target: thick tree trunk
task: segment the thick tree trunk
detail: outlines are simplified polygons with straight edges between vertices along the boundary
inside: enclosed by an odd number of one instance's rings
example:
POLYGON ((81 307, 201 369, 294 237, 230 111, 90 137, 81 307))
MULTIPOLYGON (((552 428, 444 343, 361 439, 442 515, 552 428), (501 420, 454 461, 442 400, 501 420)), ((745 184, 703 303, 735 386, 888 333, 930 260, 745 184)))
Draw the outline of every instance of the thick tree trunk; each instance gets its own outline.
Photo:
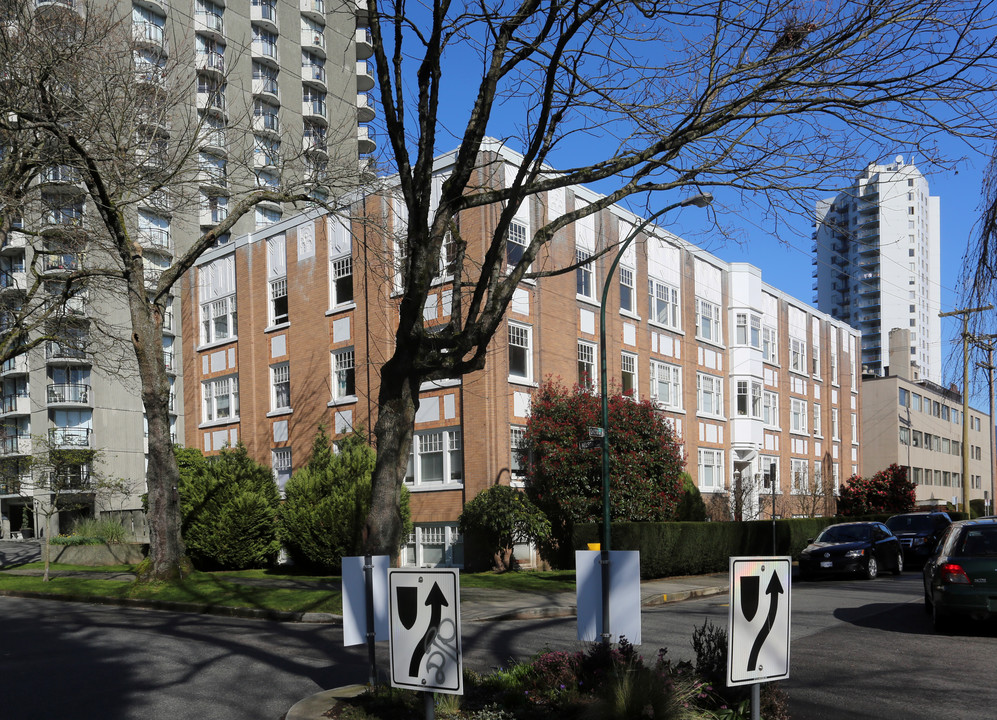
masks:
POLYGON ((153 308, 145 298, 144 277, 138 272, 130 281, 129 303, 132 326, 132 341, 140 374, 142 398, 148 425, 148 465, 147 474, 148 522, 150 534, 150 568, 144 578, 152 580, 181 578, 188 568, 181 532, 181 520, 178 489, 179 472, 174 453, 169 422, 169 402, 170 386, 163 355, 162 330, 163 308, 153 308))
POLYGON ((412 442, 415 416, 418 404, 419 379, 414 375, 406 362, 397 354, 383 366, 378 404, 379 415, 374 429, 377 453, 376 465, 373 473, 371 506, 364 530, 364 551, 376 555, 388 555, 395 560, 402 542, 401 532, 400 495, 412 442))

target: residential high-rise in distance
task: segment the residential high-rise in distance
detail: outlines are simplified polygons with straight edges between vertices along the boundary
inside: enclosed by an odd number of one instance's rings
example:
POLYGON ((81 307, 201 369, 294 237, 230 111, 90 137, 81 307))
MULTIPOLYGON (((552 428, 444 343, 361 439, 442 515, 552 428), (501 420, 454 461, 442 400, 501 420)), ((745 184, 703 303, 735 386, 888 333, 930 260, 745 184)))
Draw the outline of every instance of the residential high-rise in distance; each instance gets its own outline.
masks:
MULTIPOLYGON (((138 174, 173 162, 170 147, 183 128, 197 127, 196 168, 184 173, 182 193, 172 185, 129 206, 127 220, 143 248, 147 278, 154 279, 206 229, 225 219, 240 193, 256 187, 277 187, 286 168, 306 169, 319 178, 335 168, 344 177, 367 173, 367 155, 376 149, 366 126, 376 115, 367 92, 374 87, 371 44, 364 3, 329 3, 325 0, 253 0, 239 3, 205 0, 176 3, 154 0, 20 0, 0 10, 4 32, 15 36, 42 19, 78 29, 90 17, 108 19, 132 54, 135 87, 152 97, 175 82, 185 95, 169 112, 185 122, 172 122, 163 115, 146 122, 141 138, 157 138, 144 148, 138 174)), ((127 328, 129 315, 123 301, 97 288, 70 298, 58 338, 0 366, 0 510, 14 530, 41 523, 31 508, 49 500, 33 480, 30 459, 45 448, 93 451, 103 476, 126 479, 130 490, 111 507, 92 506, 134 524, 135 534, 144 535, 141 495, 145 490, 147 441, 136 364, 126 337, 111 357, 106 333, 98 339, 94 318, 106 327, 127 328)), ((76 168, 56 161, 35 182, 36 204, 16 217, 0 248, 0 333, 11 324, 10 308, 20 308, 36 274, 56 293, 65 274, 85 265, 101 221, 76 168), (53 244, 71 234, 78 245, 57 255, 53 244)), ((178 298, 164 324, 164 356, 170 377, 170 422, 175 441, 184 443, 183 392, 178 298)), ((261 203, 232 227, 232 235, 257 232, 280 221, 287 208, 278 203, 261 203)), ((208 320, 217 334, 235 333, 235 304, 212 303, 208 320)), ((84 493, 91 488, 92 462, 82 462, 70 472, 69 485, 84 493)), ((231 236, 225 233, 216 243, 225 246, 231 236)))
POLYGON ((852 185, 834 197, 817 202, 814 238, 814 300, 820 310, 851 324, 862 332, 861 360, 865 373, 883 376, 889 361, 889 330, 899 328, 910 330, 910 360, 918 366, 920 377, 939 384, 941 368, 940 297, 940 199, 930 195, 928 182, 916 166, 897 156, 892 164, 882 165, 872 162, 856 177, 852 185))

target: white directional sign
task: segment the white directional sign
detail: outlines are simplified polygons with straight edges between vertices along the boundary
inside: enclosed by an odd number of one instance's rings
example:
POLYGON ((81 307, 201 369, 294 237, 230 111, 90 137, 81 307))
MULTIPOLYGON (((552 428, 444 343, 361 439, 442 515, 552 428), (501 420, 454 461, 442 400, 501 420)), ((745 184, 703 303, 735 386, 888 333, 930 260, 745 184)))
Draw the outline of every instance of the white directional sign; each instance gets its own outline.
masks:
POLYGON ((435 569, 409 570, 391 569, 388 573, 391 685, 395 687, 463 695, 460 617, 459 578, 457 569, 435 569))
POLYGON ((730 557, 730 581, 727 686, 743 685, 783 679, 789 677, 791 597, 790 591, 791 557, 730 557))

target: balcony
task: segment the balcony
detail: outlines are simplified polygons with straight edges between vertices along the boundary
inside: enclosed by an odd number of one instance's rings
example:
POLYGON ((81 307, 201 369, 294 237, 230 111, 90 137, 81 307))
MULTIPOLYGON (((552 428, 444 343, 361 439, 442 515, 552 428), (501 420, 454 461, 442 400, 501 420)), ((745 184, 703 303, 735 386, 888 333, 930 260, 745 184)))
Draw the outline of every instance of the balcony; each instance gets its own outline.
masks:
POLYGON ((7 255, 13 255, 22 254, 27 245, 27 238, 24 233, 16 229, 11 229, 8 234, 6 239, 0 249, 0 253, 7 255))
POLYGON ((278 54, 276 42, 269 42, 258 37, 253 39, 252 44, 252 55, 254 59, 268 61, 273 64, 278 64, 278 54))
POLYGON ((373 121, 376 116, 376 110, 372 99, 366 94, 361 93, 357 95, 357 110, 359 123, 365 123, 373 121))
POLYGON ((279 85, 276 77, 255 77, 252 81, 252 91, 254 95, 262 95, 269 96, 274 102, 279 102, 279 85))
POLYGON ((227 208, 223 207, 205 207, 201 206, 199 213, 199 221, 202 226, 211 226, 216 225, 227 218, 227 208))
POLYGON ((21 354, 7 360, 0 365, 0 375, 5 376, 24 375, 29 373, 27 354, 21 354))
POLYGON ((303 29, 301 39, 302 50, 314 52, 324 58, 325 57, 326 43, 324 33, 316 32, 303 29))
POLYGON ((251 6, 250 18, 253 23, 265 28, 274 33, 278 32, 278 18, 276 2, 254 2, 251 6))
POLYGON ((26 290, 27 284, 27 274, 23 271, 0 271, 0 292, 9 291, 18 291, 22 292, 26 290))
POLYGON ((324 22, 326 14, 325 4, 324 0, 300 0, 300 12, 307 17, 318 22, 324 22))
POLYGON ((254 132, 276 135, 280 135, 280 125, 279 116, 274 113, 262 113, 254 115, 253 120, 253 126, 254 132))
POLYGON ((326 103, 324 99, 315 99, 311 100, 303 100, 302 105, 302 115, 307 119, 322 121, 322 125, 327 124, 326 111, 326 103))
POLYGON ((51 254, 46 254, 42 256, 42 271, 46 273, 67 273, 77 271, 80 267, 80 263, 77 255, 68 253, 59 254, 57 250, 51 254))
POLYGON ((31 451, 32 445, 30 435, 26 434, 15 434, 11 435, 0 436, 0 456, 25 455, 31 455, 31 451))
POLYGON ((177 367, 175 353, 171 352, 164 351, 164 362, 165 368, 168 373, 174 373, 178 369, 177 367))
POLYGON ((166 254, 172 254, 172 242, 169 229, 165 228, 139 228, 139 242, 143 247, 166 254))
POLYGON ((373 89, 375 85, 374 72, 372 64, 366 61, 357 61, 356 65, 357 85, 357 91, 361 93, 373 89))
POLYGON ((224 116, 226 112, 226 103, 225 96, 220 89, 205 91, 199 89, 197 93, 197 108, 200 110, 224 116))
POLYGON ((206 53, 198 53, 196 61, 196 65, 199 72, 219 77, 223 77, 225 72, 225 60, 223 54, 216 52, 208 52, 206 53))
POLYGON ((200 134, 201 147, 211 151, 215 154, 223 154, 226 152, 227 144, 225 129, 208 126, 202 126, 200 134))
POLYGON ((89 362, 87 352, 85 348, 68 344, 60 343, 53 341, 46 342, 46 359, 49 361, 57 361, 61 362, 72 361, 76 361, 85 363, 89 362))
POLYGON ((61 406, 71 405, 76 406, 91 406, 91 386, 84 384, 51 384, 47 386, 47 404, 50 406, 54 405, 61 406))
POLYGON ((370 135, 370 129, 366 126, 358 126, 358 151, 361 155, 373 153, 376 149, 376 143, 370 135))
POLYGON ((50 208, 44 211, 41 218, 42 230, 64 231, 71 230, 81 230, 85 229, 85 219, 82 206, 68 206, 66 207, 50 208))
POLYGON ((326 71, 324 66, 313 63, 309 63, 302 66, 302 81, 313 86, 318 86, 323 90, 327 89, 326 71))
POLYGON ((222 195, 227 189, 228 185, 226 172, 224 167, 208 166, 204 166, 198 169, 197 177, 198 183, 203 187, 211 188, 218 191, 222 191, 222 195))
POLYGON ((327 155, 328 151, 325 133, 308 133, 307 130, 303 138, 302 147, 303 151, 307 153, 317 153, 327 155))
POLYGON ((30 398, 26 395, 4 395, 0 397, 0 414, 5 416, 10 415, 30 415, 31 411, 30 402, 30 398))
POLYGON ((14 497, 22 494, 22 488, 27 492, 26 486, 30 486, 30 474, 17 479, 10 479, 6 478, 0 479, 0 497, 14 497))
POLYGON ((224 39, 224 23, 222 14, 218 14, 201 11, 197 11, 194 16, 195 20, 194 26, 195 32, 210 36, 216 39, 224 39))
POLYGON ((165 36, 164 27, 150 22, 136 22, 132 24, 133 40, 138 44, 158 50, 165 51, 165 36))
POLYGON ((63 10, 70 10, 81 15, 86 11, 86 4, 81 0, 35 0, 34 5, 39 12, 46 11, 52 12, 63 10))
POLYGON ((92 447, 92 431, 90 428, 68 427, 49 428, 49 442, 52 447, 59 448, 88 448, 92 447))
POLYGON ((356 28, 355 34, 356 56, 358 60, 365 60, 371 57, 373 53, 372 40, 371 34, 369 29, 365 27, 356 28))
POLYGON ((81 182, 81 177, 76 168, 66 165, 45 166, 40 175, 40 182, 48 184, 77 185, 81 182))

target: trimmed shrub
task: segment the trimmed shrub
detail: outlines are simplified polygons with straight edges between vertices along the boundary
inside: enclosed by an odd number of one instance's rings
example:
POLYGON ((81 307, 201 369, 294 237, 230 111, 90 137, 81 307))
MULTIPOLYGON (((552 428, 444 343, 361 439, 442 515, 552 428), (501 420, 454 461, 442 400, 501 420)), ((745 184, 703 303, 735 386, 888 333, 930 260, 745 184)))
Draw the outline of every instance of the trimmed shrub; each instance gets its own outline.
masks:
POLYGON ((683 485, 682 492, 675 515, 676 521, 692 521, 697 522, 707 520, 707 508, 698 488, 688 473, 683 472, 681 476, 683 485))
POLYGON ((270 469, 254 461, 240 442, 234 449, 224 449, 217 458, 207 459, 196 449, 176 449, 181 477, 179 491, 181 503, 182 531, 188 554, 199 569, 245 569, 273 565, 280 548, 277 533, 277 515, 279 492, 270 469))
POLYGON ((467 503, 458 520, 458 527, 465 540, 465 565, 470 561, 470 566, 492 564, 499 570, 516 569, 513 547, 516 542, 542 542, 550 536, 550 523, 542 512, 520 491, 509 486, 495 485, 484 490, 467 503), (489 556, 485 561, 481 556, 489 556))

